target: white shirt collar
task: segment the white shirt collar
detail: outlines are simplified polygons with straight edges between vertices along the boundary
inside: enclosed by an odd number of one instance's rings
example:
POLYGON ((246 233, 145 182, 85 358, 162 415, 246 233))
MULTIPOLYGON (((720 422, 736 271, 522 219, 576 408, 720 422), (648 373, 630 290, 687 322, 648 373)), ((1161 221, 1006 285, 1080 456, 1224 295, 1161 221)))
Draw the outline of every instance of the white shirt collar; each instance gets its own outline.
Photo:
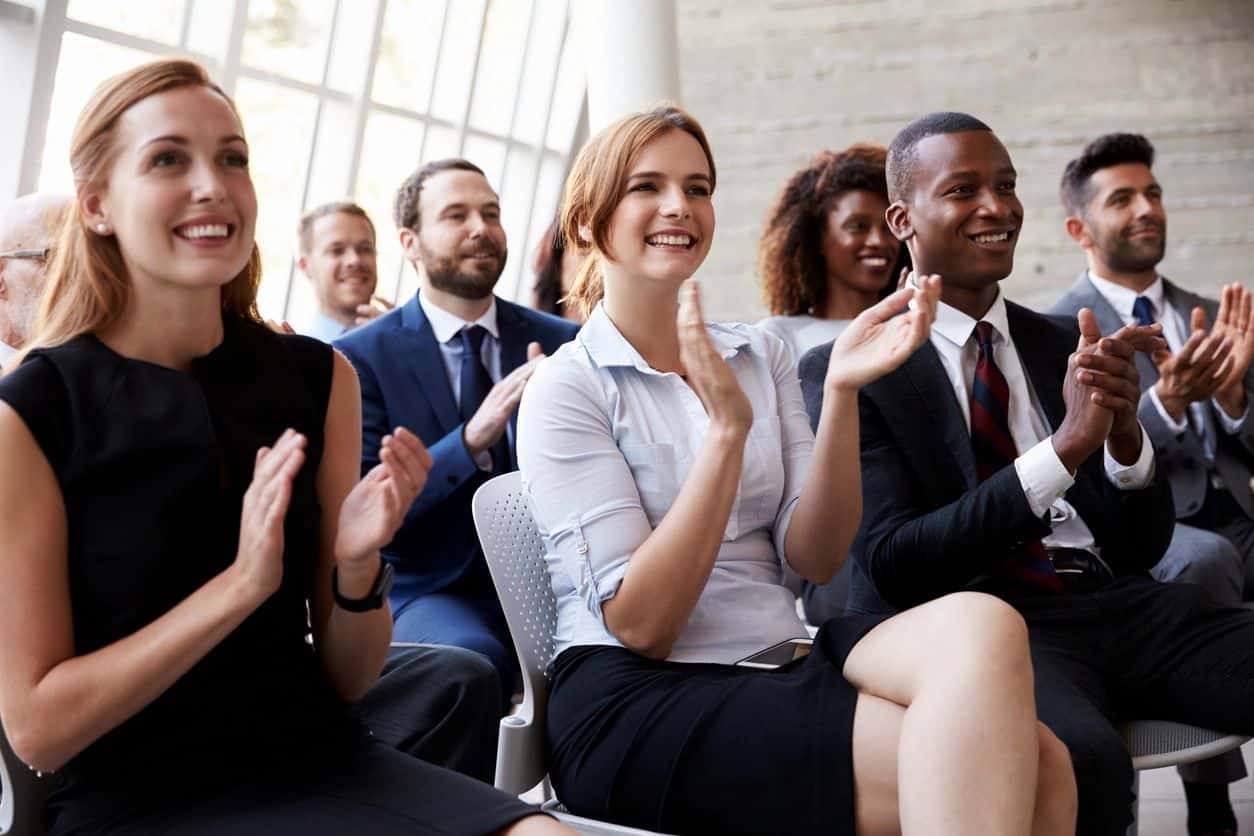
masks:
MULTIPOLYGON (((623 335, 605 312, 603 303, 598 303, 580 331, 578 339, 598 367, 629 366, 647 374, 663 374, 647 363, 639 353, 623 335)), ((746 337, 712 323, 707 323, 707 329, 714 345, 724 359, 729 359, 751 343, 746 337)))
POLYGON ((1137 296, 1144 296, 1150 301, 1155 319, 1161 319, 1165 310, 1164 291, 1164 284, 1161 276, 1156 274, 1154 281, 1144 292, 1139 293, 1100 276, 1090 270, 1088 276, 1097 290, 1126 321, 1134 318, 1133 307, 1137 296))
POLYGON ((15 348, 0 340, 0 365, 8 362, 12 357, 18 353, 18 349, 15 348))
POLYGON ((968 343, 978 321, 985 321, 990 323, 1001 340, 1008 343, 1009 339, 1008 321, 1005 301, 998 287, 998 294, 992 305, 980 320, 974 319, 961 311, 943 302, 938 302, 937 313, 932 326, 933 333, 938 334, 961 350, 968 343))
POLYGON ((490 305, 483 315, 473 322, 467 322, 460 317, 428 301, 421 291, 418 295, 418 303, 431 326, 438 343, 446 343, 453 339, 464 328, 476 325, 484 327, 495 339, 499 339, 497 320, 497 312, 495 296, 491 297, 490 305))

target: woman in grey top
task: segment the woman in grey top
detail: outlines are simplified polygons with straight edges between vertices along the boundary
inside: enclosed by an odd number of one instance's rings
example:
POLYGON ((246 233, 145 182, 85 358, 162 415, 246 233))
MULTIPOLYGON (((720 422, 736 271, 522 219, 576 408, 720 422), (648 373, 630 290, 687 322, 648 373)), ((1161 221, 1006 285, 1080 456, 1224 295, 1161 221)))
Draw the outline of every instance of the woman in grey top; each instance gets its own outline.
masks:
POLYGON ((857 144, 839 152, 822 151, 789 178, 769 213, 759 247, 758 271, 767 305, 773 315, 758 324, 785 341, 796 363, 811 348, 834 340, 851 320, 890 291, 905 251, 888 228, 885 218, 888 202, 885 168, 886 150, 880 146, 857 144))
POLYGON ((796 373, 781 343, 753 327, 704 325, 692 276, 707 255, 714 230, 715 167, 704 134, 691 116, 670 106, 621 118, 584 146, 567 182, 562 233, 590 252, 571 294, 591 314, 580 335, 539 366, 524 395, 518 425, 518 458, 542 535, 559 612, 548 721, 552 781, 565 804, 576 812, 672 833, 1061 834, 1075 831, 1075 785, 1066 748, 1037 722, 1024 624, 1011 608, 990 596, 959 592, 896 616, 833 619, 821 628, 809 655, 767 671, 732 664, 747 654, 804 632, 779 578, 785 561, 807 578, 822 582, 837 569, 861 517, 857 389, 901 363, 926 339, 940 292, 939 277, 928 277, 866 311, 844 331, 825 383, 826 402, 815 438, 803 411, 796 373))

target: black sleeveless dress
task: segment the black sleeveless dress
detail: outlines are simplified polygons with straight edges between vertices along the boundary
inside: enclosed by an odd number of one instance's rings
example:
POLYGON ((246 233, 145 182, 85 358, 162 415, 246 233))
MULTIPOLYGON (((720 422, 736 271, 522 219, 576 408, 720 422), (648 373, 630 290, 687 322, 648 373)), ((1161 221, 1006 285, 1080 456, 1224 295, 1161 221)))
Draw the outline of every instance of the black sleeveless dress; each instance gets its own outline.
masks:
POLYGON ((534 811, 510 796, 375 744, 347 713, 325 678, 307 635, 306 600, 311 596, 321 513, 315 486, 332 377, 332 349, 314 339, 276 334, 255 323, 227 315, 222 343, 185 373, 118 355, 91 334, 30 354, 21 366, 0 381, 0 397, 20 414, 52 466, 64 497, 68 536, 68 568, 76 654, 87 654, 132 634, 167 612, 232 563, 237 551, 243 495, 251 480, 256 451, 292 427, 308 438, 307 459, 296 478, 285 527, 282 588, 150 705, 90 745, 56 774, 48 808, 52 833, 97 832, 116 826, 120 832, 284 832, 285 826, 302 832, 463 833, 490 833, 534 811))

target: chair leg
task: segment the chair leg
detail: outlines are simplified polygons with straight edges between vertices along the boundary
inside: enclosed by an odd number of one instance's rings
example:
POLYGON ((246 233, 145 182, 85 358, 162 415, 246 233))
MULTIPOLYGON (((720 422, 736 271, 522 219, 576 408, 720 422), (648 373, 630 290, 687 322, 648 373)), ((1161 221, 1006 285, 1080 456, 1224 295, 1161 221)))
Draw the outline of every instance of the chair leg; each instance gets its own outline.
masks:
POLYGON ((1133 796, 1132 813, 1133 819, 1127 830, 1127 836, 1138 836, 1139 816, 1139 804, 1140 800, 1139 793, 1139 783, 1140 775, 1139 771, 1135 771, 1133 781, 1133 796))

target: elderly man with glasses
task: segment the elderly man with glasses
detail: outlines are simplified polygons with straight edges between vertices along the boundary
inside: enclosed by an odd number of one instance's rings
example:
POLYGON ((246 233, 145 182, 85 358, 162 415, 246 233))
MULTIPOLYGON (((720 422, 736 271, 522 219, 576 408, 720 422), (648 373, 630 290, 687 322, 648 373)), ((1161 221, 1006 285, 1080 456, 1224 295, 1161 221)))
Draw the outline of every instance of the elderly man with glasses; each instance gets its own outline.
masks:
POLYGON ((45 271, 57 231, 71 201, 65 196, 34 193, 19 198, 11 203, 0 216, 0 363, 4 363, 25 344, 31 335, 44 282, 45 271))

